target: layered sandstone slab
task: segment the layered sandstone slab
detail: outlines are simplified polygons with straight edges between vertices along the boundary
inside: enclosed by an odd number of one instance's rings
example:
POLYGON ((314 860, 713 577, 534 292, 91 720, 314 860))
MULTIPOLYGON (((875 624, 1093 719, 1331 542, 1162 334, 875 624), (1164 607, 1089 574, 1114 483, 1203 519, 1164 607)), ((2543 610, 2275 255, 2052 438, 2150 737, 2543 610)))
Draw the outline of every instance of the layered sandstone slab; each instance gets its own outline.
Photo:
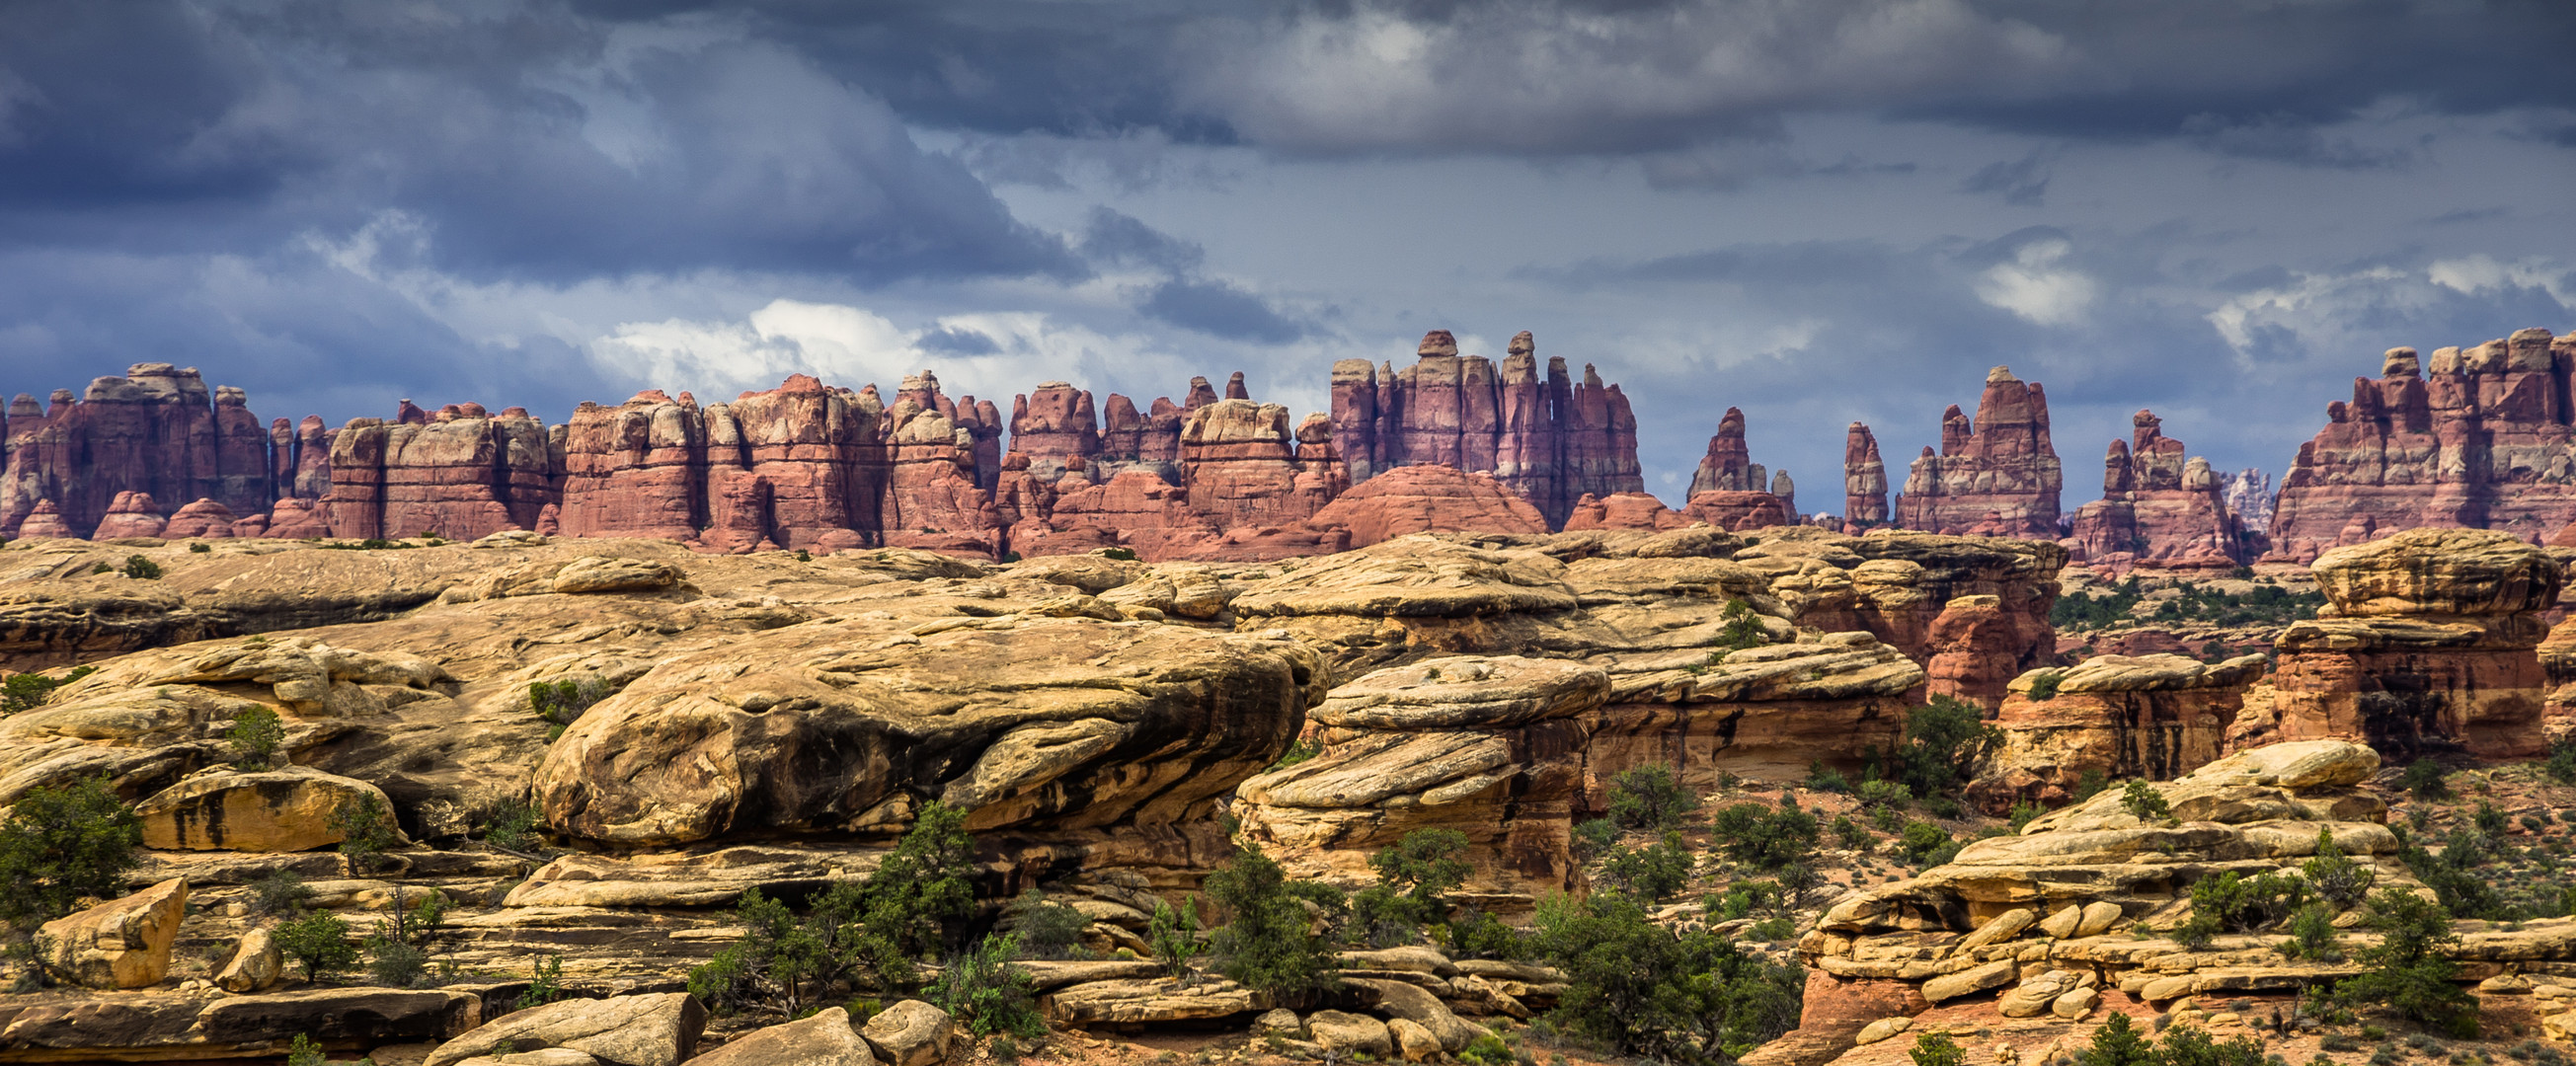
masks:
POLYGON ((2395 754, 2458 748, 2487 759, 2528 757, 2546 749, 2543 705, 2551 687, 2536 650, 2548 632, 2538 615, 2556 604, 2562 580, 2558 564, 2541 550, 2498 530, 2421 529, 2326 553, 2312 567, 2330 603, 2317 620, 2295 622, 2274 641, 2280 659, 2273 686, 2279 735, 2292 739, 2335 737, 2365 742, 2395 754))
POLYGON ((1275 846, 1302 869, 1356 878, 1368 869, 1367 858, 1420 828, 1452 828, 1469 836, 1483 880, 1534 895, 1576 888, 1581 878, 1570 850, 1569 830, 1584 787, 1580 758, 1592 726, 1584 717, 1600 707, 1612 688, 1607 673, 1586 664, 1508 656, 1448 656, 1376 672, 1341 686, 1311 713, 1323 751, 1309 760, 1247 780, 1237 790, 1236 812, 1249 836, 1275 846))
POLYGON ((2266 672, 2265 657, 2251 654, 2211 665, 2175 654, 2141 656, 2095 656, 2070 669, 2032 671, 2014 679, 1993 725, 2004 733, 2004 745, 1989 761, 1990 773, 1969 786, 1972 800, 1997 813, 2022 800, 2051 805, 2065 803, 2088 771, 2108 779, 2168 780, 2220 758, 2229 728, 2244 705, 2247 689, 2266 672))
POLYGON ((1609 783, 1620 773, 1645 765, 1669 765, 1691 787, 1711 790, 1726 775, 1767 780, 1796 780, 1817 762, 1857 773, 1868 752, 1887 750, 1901 740, 1908 707, 1919 706, 1924 668, 1864 631, 1806 635, 1791 642, 1726 652, 1699 648, 1621 656, 1612 667, 1613 690, 1607 705, 1592 715, 1582 763, 1591 788, 1584 807, 1596 812, 1606 809, 1609 783))
POLYGON ((2391 348, 2384 356, 2379 379, 2355 378, 2352 399, 2328 404, 2326 426, 2300 449, 2282 484, 2271 526, 2273 558, 2301 562, 2379 532, 2426 527, 2492 528, 2536 541, 2576 521, 2576 413, 2568 402, 2570 375, 2576 375, 2576 337, 2554 337, 2545 329, 2530 328, 2468 348, 2439 348, 2425 361, 2414 348, 2391 348))
POLYGON ((1937 533, 1995 535, 2055 540, 2063 473, 2049 436, 2049 419, 2045 392, 2038 383, 2024 383, 2000 365, 1990 371, 1973 421, 1954 404, 1944 414, 1939 452, 1927 446, 1912 465, 1897 504, 1897 523, 1906 528, 1937 533))

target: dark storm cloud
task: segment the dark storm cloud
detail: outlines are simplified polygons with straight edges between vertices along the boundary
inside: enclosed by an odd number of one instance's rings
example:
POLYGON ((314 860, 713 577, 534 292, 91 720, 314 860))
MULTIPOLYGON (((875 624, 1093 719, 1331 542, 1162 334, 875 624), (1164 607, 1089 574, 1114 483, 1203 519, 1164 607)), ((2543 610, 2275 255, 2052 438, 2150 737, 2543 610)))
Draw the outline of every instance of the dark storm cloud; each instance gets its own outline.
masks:
POLYGON ((1091 259, 1121 266, 1144 266, 1172 273, 1180 273, 1197 269, 1205 260, 1205 251, 1200 245, 1164 233, 1133 217, 1106 207, 1094 207, 1077 250, 1091 259))
POLYGON ((1996 194, 2007 204, 2015 206, 2038 206, 2043 203, 2050 178, 2051 161, 2047 152, 2035 151, 2017 160, 1996 162, 1982 167, 1961 183, 1960 191, 1972 194, 1996 194))
POLYGON ((1274 310, 1258 296, 1224 281, 1175 280, 1154 286, 1137 306, 1139 311, 1151 318, 1221 338, 1279 345, 1308 335, 1311 327, 1274 310))
POLYGON ((135 5, 17 5, 0 12, 0 69, 7 73, 0 141, 0 223, 17 235, 154 244, 186 242, 191 228, 229 221, 281 239, 307 228, 348 231, 384 211, 409 212, 430 230, 439 265, 478 276, 554 279, 709 268, 794 270, 868 281, 987 274, 1080 274, 1080 264, 1053 238, 1024 227, 956 161, 917 149, 893 109, 721 16, 621 28, 542 5, 470 13, 405 5, 135 5), (159 231, 133 228, 138 211, 187 210, 159 231))

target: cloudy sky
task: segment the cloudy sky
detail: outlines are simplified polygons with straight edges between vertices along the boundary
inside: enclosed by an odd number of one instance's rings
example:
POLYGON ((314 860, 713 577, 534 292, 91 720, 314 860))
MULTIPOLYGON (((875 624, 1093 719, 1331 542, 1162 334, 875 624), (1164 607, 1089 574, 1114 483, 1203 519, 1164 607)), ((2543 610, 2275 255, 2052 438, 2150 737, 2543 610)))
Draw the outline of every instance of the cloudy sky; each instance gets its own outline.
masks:
POLYGON ((43 394, 140 361, 173 361, 247 388, 260 415, 385 415, 395 399, 525 405, 549 419, 650 386, 725 398, 801 370, 850 386, 932 367, 951 391, 1001 399, 1052 378, 1147 399, 1242 368, 1258 397, 1318 410, 1333 359, 1408 360, 1424 329, 1453 328, 1467 351, 1497 356, 1512 332, 1624 385, 1640 412, 1649 487, 1675 501, 1725 406, 1745 408, 1755 458, 1799 476, 1808 508, 1835 510, 1843 426, 1866 420, 1899 466, 1998 363, 2049 386, 2072 506, 2097 494, 2096 458, 2140 406, 2219 467, 2280 469, 2384 347, 2471 344, 2527 326, 2576 329, 2576 6, 2560 0, 1450 0, 643 3, 0 2, 0 391, 43 394))

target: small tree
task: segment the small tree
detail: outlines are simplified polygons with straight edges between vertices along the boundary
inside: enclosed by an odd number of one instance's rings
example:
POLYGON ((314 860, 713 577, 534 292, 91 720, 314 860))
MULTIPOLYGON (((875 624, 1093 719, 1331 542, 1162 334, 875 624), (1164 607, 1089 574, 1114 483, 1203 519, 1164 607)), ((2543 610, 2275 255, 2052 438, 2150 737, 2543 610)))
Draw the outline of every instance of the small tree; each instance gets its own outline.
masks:
POLYGON ((2447 772, 2438 764, 2430 760, 2418 760, 2408 766, 2401 778, 2401 786, 2408 790, 2416 799, 2430 801, 2448 799, 2452 795, 2447 783, 2447 772))
POLYGON ((1535 940, 1546 958, 1567 976, 1555 1016, 1564 1028, 1627 1055, 1687 1066, 1719 1066, 1798 1024, 1804 975, 1796 967, 1771 964, 1704 929, 1677 934, 1648 920, 1642 901, 1622 894, 1602 893, 1580 900, 1562 894, 1540 900, 1535 940))
POLYGON ((1804 810, 1792 807, 1775 810, 1763 804, 1748 802, 1729 806, 1720 811, 1712 822, 1717 847, 1729 857, 1765 870, 1775 870, 1804 861, 1812 852, 1821 834, 1816 816, 1804 810))
POLYGON ((442 931, 447 903, 446 895, 432 888, 412 910, 404 910, 402 891, 398 886, 390 913, 364 941, 370 976, 378 984, 396 988, 420 987, 430 974, 431 949, 442 931))
POLYGON ((280 869, 271 872, 251 885, 252 893, 249 909, 255 914, 277 916, 300 914, 315 895, 299 875, 290 870, 280 869))
POLYGON ((349 926, 347 922, 329 912, 318 912, 278 925, 272 932, 283 957, 305 967, 307 983, 318 983, 323 975, 344 969, 356 963, 359 956, 358 948, 348 942, 349 926))
POLYGON ((1192 975, 1191 961, 1205 949, 1205 942, 1193 907, 1174 908, 1166 901, 1158 900, 1145 937, 1152 955, 1169 976, 1185 981, 1192 975))
POLYGON ((0 821, 0 886, 0 920, 28 929, 68 914, 85 898, 111 898, 119 894, 126 874, 140 864, 141 822, 133 808, 114 793, 105 775, 62 786, 38 786, 23 794, 0 821))
POLYGON ((1676 827, 1682 818, 1699 807, 1699 797, 1680 784, 1674 769, 1667 764, 1648 764, 1622 772, 1614 778, 1609 800, 1608 814, 1613 821, 1625 828, 1660 830, 1676 827))
POLYGON ((2003 743, 2002 731, 1985 723, 1983 710, 1974 705, 1946 695, 1933 697, 1927 705, 1909 712, 1906 728, 1907 742, 1889 755, 1887 776, 1909 786, 1915 795, 1927 798, 1950 795, 1974 777, 1987 758, 2003 743))
POLYGON ((1720 619, 1722 627, 1719 643, 1729 651, 1748 649, 1768 644, 1768 634, 1749 603, 1740 598, 1730 600, 1721 611, 1720 619))
POLYGON ((2195 948, 2205 947, 2219 932, 2243 933, 2273 928, 2288 918, 2306 900, 2307 886, 2297 877, 2265 873, 2246 879, 2233 871, 2195 881, 2190 890, 2193 902, 2193 916, 2173 931, 2176 941, 2195 948))
POLYGON ((971 948, 951 958, 925 996, 979 1038, 999 1033, 1024 1038, 1042 1036, 1047 1025, 1034 1007, 1035 985, 1028 972, 1009 961, 1021 949, 1014 934, 988 935, 971 948))
POLYGON ((2173 816, 2169 803, 2160 792, 2144 780, 2132 780, 2126 783, 2120 802, 2123 809, 2142 822, 2159 822, 2171 820, 2173 816))
POLYGON ((1615 892, 1631 895, 1646 901, 1661 901, 1678 892, 1687 884, 1691 861, 1687 844, 1678 831, 1667 831, 1660 842, 1636 849, 1616 848, 1603 860, 1601 877, 1606 887, 1615 892))
POLYGON ((338 849, 350 874, 354 876, 374 869, 382 860, 383 854, 400 841, 381 793, 369 791, 355 798, 344 800, 335 810, 331 820, 331 827, 343 837, 338 849))
POLYGON ((1081 937, 1090 920, 1074 907, 1047 899, 1042 892, 1031 888, 1010 906, 1023 957, 1034 959, 1053 960, 1089 957, 1082 945, 1081 937))
POLYGON ((2300 909, 2289 924, 2290 939, 2281 944, 2280 949, 2286 956, 2325 962, 2340 962, 2343 957, 2336 929, 2333 924, 2333 909, 2323 901, 2311 903, 2300 909))
POLYGON ((157 580, 164 576, 162 566, 142 555, 130 555, 125 561, 122 571, 128 578, 142 580, 157 580))
POLYGON ((56 678, 41 673, 31 672, 11 674, 0 682, 0 714, 15 713, 32 709, 45 703, 55 690, 95 672, 96 666, 82 666, 69 671, 64 677, 56 678))
POLYGON ((2475 1000, 2457 985, 2458 966, 2445 952, 2459 943, 2449 915, 2439 904, 2414 893, 2384 889, 2369 899, 2365 926, 2382 934, 2381 944, 2354 952, 2357 961, 2373 969, 2337 983, 2337 998, 2354 1007, 2376 1007, 2461 1037, 2474 1036, 2478 1026, 2475 1000))
POLYGON ((2337 908, 2347 908, 2364 901, 2376 880, 2376 868, 2352 860, 2334 841, 2331 828, 2320 828, 2315 854, 2301 865, 2301 871, 2308 883, 2320 897, 2337 908))
POLYGON ((2156 1052, 2156 1061, 2162 1066, 2264 1066, 2266 1059, 2263 1045, 2259 1038, 2239 1034, 2221 1043, 2213 1039, 2204 1031, 2191 1025, 2171 1027, 2165 1034, 2156 1052))
POLYGON ((246 771, 265 771, 278 763, 277 754, 286 734, 279 715, 273 710, 264 706, 253 706, 235 715, 224 737, 233 752, 233 764, 238 769, 246 771))
POLYGON ((2113 1012, 2095 1032, 2088 1048, 2078 1055, 2079 1066, 2158 1066, 2153 1048, 2145 1035, 2139 1032, 2125 1013, 2113 1012))
POLYGON ((861 943, 871 969, 880 980, 905 987, 916 983, 915 961, 956 947, 974 903, 975 843, 964 828, 965 812, 935 800, 925 805, 915 822, 866 882, 858 902, 866 934, 861 943))
POLYGON ((1222 973, 1248 988, 1282 1001, 1299 1001, 1336 984, 1336 966, 1330 946, 1318 934, 1307 904, 1328 893, 1295 888, 1282 868, 1248 840, 1239 845, 1231 862, 1210 874, 1205 883, 1206 892, 1228 915, 1228 923, 1214 934, 1213 947, 1222 960, 1222 973))
POLYGON ((563 962, 561 954, 547 954, 540 957, 533 966, 530 983, 514 1003, 514 1010, 524 1010, 553 1002, 563 994, 562 977, 563 962))
POLYGON ((1450 905, 1446 894, 1464 884, 1473 867, 1462 857, 1471 844, 1463 833, 1452 829, 1417 829, 1406 834, 1395 846, 1379 851, 1368 860, 1379 876, 1379 883, 1352 896, 1352 908, 1363 938, 1381 948, 1419 941, 1425 927, 1446 922, 1450 905))
POLYGON ((1953 1040, 1944 1029, 1920 1034, 1909 1054, 1914 1066, 1967 1066, 1967 1051, 1953 1040))

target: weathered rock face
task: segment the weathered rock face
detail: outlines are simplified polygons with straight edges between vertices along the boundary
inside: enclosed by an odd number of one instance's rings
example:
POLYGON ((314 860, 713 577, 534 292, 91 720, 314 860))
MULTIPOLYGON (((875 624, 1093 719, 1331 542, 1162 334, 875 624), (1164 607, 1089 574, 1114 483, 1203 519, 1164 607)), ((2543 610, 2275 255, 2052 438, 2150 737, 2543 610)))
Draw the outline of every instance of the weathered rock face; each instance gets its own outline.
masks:
POLYGON ((83 986, 105 989, 143 988, 160 983, 169 969, 171 948, 186 910, 188 888, 184 879, 171 879, 129 896, 114 900, 44 924, 39 932, 53 968, 83 986))
POLYGON ((1441 465, 1403 466, 1359 484, 1313 514, 1308 524, 1323 529, 1346 530, 1350 547, 1367 547, 1413 533, 1463 531, 1524 534, 1547 533, 1547 521, 1533 505, 1494 475, 1441 465))
POLYGON ((1761 464, 1751 462, 1746 437, 1746 421, 1740 409, 1730 406, 1722 416, 1718 431, 1711 439, 1694 475, 1690 491, 1694 495, 1703 492, 1720 490, 1734 492, 1763 491, 1767 489, 1767 472, 1761 464))
POLYGON ((64 519, 58 507, 51 500, 39 500, 24 520, 18 534, 25 539, 73 539, 79 536, 64 519))
POLYGON ((494 1053, 505 1046, 520 1052, 563 1047, 585 1053, 606 1066, 677 1066, 691 1056, 706 1021, 706 1011, 692 996, 677 992, 609 997, 605 999, 565 999, 508 1014, 437 1047, 423 1060, 424 1066, 452 1066, 470 1058, 494 1053))
POLYGON ((182 507, 171 516, 161 535, 171 539, 188 538, 214 539, 232 537, 237 517, 221 504, 211 499, 199 499, 182 507))
POLYGON ((1011 419, 1011 451, 1025 458, 1032 473, 1043 480, 1053 480, 1069 471, 1085 471, 1090 460, 1102 450, 1092 395, 1086 390, 1079 390, 1063 381, 1041 383, 1033 395, 1014 397, 1011 419))
POLYGON ((2419 529, 2324 554, 2312 567, 2330 603, 2317 620, 2292 623, 2274 642, 2281 659, 2273 683, 2280 734, 2289 739, 2334 737, 2366 742, 2393 754, 2459 748, 2484 758, 2524 758, 2546 749, 2542 707, 2550 686, 2536 650, 2548 631, 2538 616, 2556 603, 2562 580, 2558 564, 2541 550, 2498 530, 2419 529))
POLYGON ((1293 525, 1313 516, 1348 486, 1320 470, 1317 479, 1303 485, 1295 441, 1290 434, 1288 409, 1277 404, 1256 404, 1247 399, 1225 399, 1190 412, 1183 428, 1180 461, 1186 471, 1188 505, 1218 529, 1293 525))
POLYGON ((1694 493, 1681 513, 1689 520, 1709 523, 1714 528, 1738 532, 1790 524, 1791 516, 1783 500, 1771 491, 1753 491, 1710 490, 1694 493))
MULTIPOLYGON (((600 537, 650 537, 690 541, 709 523, 707 415, 686 392, 676 402, 659 390, 649 390, 614 408, 584 402, 574 413, 565 430, 559 521, 564 535, 600 537)), ((767 530, 755 529, 754 541, 767 530)))
POLYGON ((2005 733, 2005 745, 1989 760, 1990 774, 1970 785, 1971 800, 1997 813, 2022 800, 2053 806, 2068 801, 2086 771, 2100 771, 2106 779, 2170 780, 2217 759, 2250 685, 2261 677, 2267 664, 2261 655, 2242 656, 2214 666, 2174 654, 2139 656, 2098 656, 2066 671, 2033 671, 2013 680, 1994 725, 2005 733))
POLYGON ((1877 441, 1868 426, 1854 421, 1848 428, 1844 461, 1845 497, 1844 526, 1848 533, 1887 523, 1889 517, 1888 495, 1889 483, 1877 441))
POLYGON ((1857 538, 1808 527, 1784 527, 1748 534, 1750 546, 1733 554, 1733 561, 1761 574, 1797 624, 1827 632, 1864 630, 1930 668, 1946 653, 1953 658, 1935 669, 1936 691, 2001 698, 2001 686, 2022 672, 2055 662, 2055 633, 2047 618, 2059 590, 2057 575, 2066 562, 2065 550, 2052 542, 1885 532, 1857 538), (1960 615, 1951 616, 1951 606, 1964 598, 1960 615))
MULTIPOLYGON (((1971 842, 1953 861, 1910 879, 1852 892, 1833 905, 1798 947, 1808 964, 1834 980, 1808 987, 1829 993, 1850 982, 1903 982, 1919 989, 1920 1000, 1879 991, 1875 999, 1901 1015, 1935 1003, 1994 993, 2006 1017, 2050 1012, 2089 977, 2138 999, 2162 1003, 2184 996, 2301 987, 2357 972, 2357 965, 2286 961, 2273 947, 2279 936, 2221 936, 2212 950, 2195 952, 2138 931, 2177 924, 2188 909, 2190 884, 2228 871, 2247 876, 2295 867, 2316 851, 2320 829, 2356 860, 2375 869, 2380 887, 2410 886, 2381 802, 2352 788, 2378 768, 2378 757, 2365 747, 2338 740, 2278 744, 2230 756, 2154 788, 2171 806, 2176 824, 2142 822, 2124 810, 2116 790, 2032 820, 2020 834, 1971 842)), ((1799 1061, 1825 1061, 1859 1036, 1849 1017, 1815 1009, 1828 1003, 1810 1002, 1809 1018, 1822 1020, 1799 1061)), ((2495 939, 2533 939, 2520 933, 2470 933, 2462 950, 2473 955, 2495 939)), ((2081 1016, 2090 1007, 2080 995, 2058 1016, 2081 1016)))
POLYGON ((1236 810, 1247 834, 1312 870, 1356 876, 1367 869, 1367 857, 1421 828, 1455 828, 1473 841, 1482 879, 1536 895, 1576 888, 1581 879, 1570 850, 1569 829, 1585 788, 1579 756, 1593 727, 1584 716, 1600 708, 1610 691, 1609 676, 1596 666, 1511 656, 1440 657, 1380 671, 1343 685, 1310 713, 1324 750, 1312 759, 1250 779, 1239 786, 1236 810))
POLYGON ((2328 404, 2328 425, 2302 447, 2284 479, 2271 525, 2273 558, 2305 562, 2336 546, 2358 543, 2372 532, 2428 527, 2490 528, 2537 541, 2576 520, 2576 411, 2571 411, 2568 382, 2576 370, 2576 337, 2555 337, 2536 327, 2468 348, 2437 348, 2426 365, 2412 347, 2388 350, 2379 379, 2355 378, 2352 400, 2328 404))
POLYGON ((1443 464, 1467 471, 1491 472, 1530 501, 1557 528, 1582 496, 1643 491, 1642 472, 1636 458, 1636 428, 1629 402, 1616 385, 1605 385, 1590 365, 1576 383, 1562 357, 1550 357, 1543 381, 1538 372, 1533 339, 1525 332, 1515 337, 1500 371, 1484 356, 1460 356, 1452 334, 1435 329, 1418 346, 1416 364, 1398 373, 1391 365, 1375 369, 1364 360, 1337 361, 1332 372, 1334 440, 1355 484, 1402 465, 1443 464))
POLYGON ((1954 404, 1944 415, 1940 451, 1927 447, 1912 466, 1897 505, 1897 522, 1906 528, 1938 533, 1967 533, 2055 540, 2062 485, 2062 468, 2050 440, 2046 397, 2040 384, 2025 384, 2000 365, 1990 372, 1973 422, 1954 404))
POLYGON ((1589 530, 1630 530, 1653 531, 1683 528, 1697 521, 1689 515, 1666 507, 1660 499, 1645 493, 1616 493, 1604 498, 1587 494, 1578 500, 1564 524, 1565 531, 1574 532, 1589 530))
POLYGON ((1792 781, 1817 762, 1856 773, 1869 749, 1886 750, 1901 740, 1907 707, 1918 704, 1925 670, 1866 632, 1844 632, 1720 654, 1699 648, 1624 656, 1615 664, 1609 704, 1593 714, 1582 763, 1590 789, 1583 807, 1596 812, 1606 809, 1608 785, 1620 772, 1651 764, 1669 764, 1693 788, 1714 788, 1723 774, 1792 781))
POLYGON ((2143 409, 2133 416, 2133 441, 2113 441, 2105 458, 2104 497, 2080 507, 2073 519, 2072 537, 2079 561, 2116 569, 2140 565, 2168 568, 2229 568, 2251 559, 2242 523, 2231 509, 2220 482, 2203 458, 2185 458, 2182 442, 2161 436, 2159 418, 2143 409))
POLYGON ((209 391, 197 369, 145 362, 130 367, 124 377, 98 377, 78 400, 67 390, 57 390, 49 407, 40 409, 32 397, 21 393, 0 423, 0 441, 5 441, 6 463, 0 470, 0 533, 15 535, 40 501, 54 502, 68 527, 85 533, 100 526, 118 495, 133 491, 169 501, 215 500, 237 514, 265 513, 272 497, 270 435, 244 407, 244 393, 230 387, 209 391))
POLYGON ((353 420, 338 433, 332 444, 333 486, 319 503, 334 537, 385 538, 432 534, 457 539, 475 539, 497 531, 533 528, 543 507, 553 501, 553 461, 544 425, 522 412, 491 417, 478 405, 451 405, 420 421, 353 420))
POLYGON ((261 772, 216 771, 191 777, 139 804, 145 847, 166 850, 225 850, 255 852, 297 852, 339 843, 345 835, 333 822, 341 810, 373 800, 387 828, 394 828, 391 806, 380 789, 368 783, 301 767, 261 772))

